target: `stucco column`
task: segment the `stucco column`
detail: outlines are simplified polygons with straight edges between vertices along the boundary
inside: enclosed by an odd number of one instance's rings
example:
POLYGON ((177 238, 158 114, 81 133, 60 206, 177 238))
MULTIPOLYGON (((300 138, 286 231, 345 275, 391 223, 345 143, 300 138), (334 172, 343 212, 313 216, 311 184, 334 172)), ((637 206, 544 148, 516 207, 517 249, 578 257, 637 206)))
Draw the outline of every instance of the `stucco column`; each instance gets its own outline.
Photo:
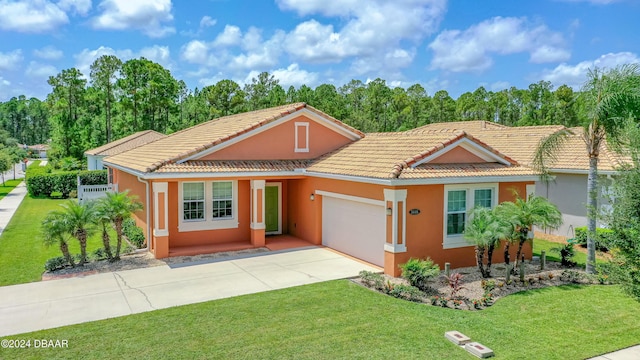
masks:
POLYGON ((152 184, 153 194, 153 240, 155 244, 153 251, 156 258, 165 258, 169 256, 169 243, 168 220, 168 182, 155 182, 152 184))
POLYGON ((406 241, 406 207, 407 189, 384 189, 384 196, 387 210, 387 237, 384 248, 385 253, 384 268, 385 274, 396 276, 400 275, 400 271, 398 267, 399 254, 407 252, 406 241))
POLYGON ((265 211, 265 180, 250 180, 251 190, 251 222, 250 226, 251 230, 251 242, 253 246, 260 247, 265 246, 265 221, 264 217, 265 211))

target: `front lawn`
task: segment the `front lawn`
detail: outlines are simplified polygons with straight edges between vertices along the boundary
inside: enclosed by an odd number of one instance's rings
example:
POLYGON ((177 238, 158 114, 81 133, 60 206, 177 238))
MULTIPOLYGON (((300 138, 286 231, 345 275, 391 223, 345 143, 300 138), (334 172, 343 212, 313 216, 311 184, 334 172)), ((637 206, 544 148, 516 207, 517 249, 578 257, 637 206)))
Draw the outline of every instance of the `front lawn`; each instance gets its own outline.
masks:
MULTIPOLYGON (((547 261, 553 261, 560 262, 561 258, 559 253, 552 250, 552 248, 561 247, 563 244, 537 238, 533 239, 533 255, 540 256, 542 250, 546 250, 546 255, 547 261)), ((581 268, 585 268, 586 264, 586 254, 578 251, 579 245, 573 245, 576 250, 573 259, 576 263, 576 267, 581 268)))
MULTIPOLYGON (((32 198, 27 195, 0 237, 0 286, 10 285, 29 282, 40 281, 46 260, 56 256, 62 256, 58 246, 53 246, 48 248, 43 245, 40 230, 41 221, 49 211, 59 209, 59 205, 69 200, 57 200, 42 198, 32 198)), ((94 250, 102 246, 100 234, 96 234, 89 239, 87 246, 87 253, 91 254, 94 250)), ((78 242, 72 238, 69 242, 71 254, 76 254, 80 252, 78 242)))
POLYGON ((2 359, 60 358, 109 359, 125 358, 148 359, 375 359, 470 359, 474 358, 444 338, 444 331, 458 330, 494 350, 498 359, 582 359, 637 344, 640 338, 640 324, 637 320, 640 304, 627 297, 615 286, 567 286, 524 292, 500 300, 491 308, 475 312, 447 309, 408 302, 379 294, 345 280, 340 280, 178 307, 14 336, 10 339, 39 339, 68 340, 68 349, 0 349, 2 359))

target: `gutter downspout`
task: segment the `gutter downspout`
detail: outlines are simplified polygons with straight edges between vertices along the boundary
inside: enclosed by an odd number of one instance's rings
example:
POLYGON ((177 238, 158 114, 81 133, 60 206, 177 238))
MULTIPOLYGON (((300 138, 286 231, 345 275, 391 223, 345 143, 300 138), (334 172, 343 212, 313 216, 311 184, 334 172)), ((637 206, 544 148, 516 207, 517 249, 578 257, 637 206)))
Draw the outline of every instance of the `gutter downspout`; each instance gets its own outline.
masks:
POLYGON ((148 253, 150 250, 150 244, 152 233, 151 235, 150 218, 150 213, 149 206, 150 202, 149 187, 149 182, 146 180, 142 180, 139 175, 136 179, 140 182, 145 184, 145 193, 146 207, 147 205, 146 212, 147 236, 147 245, 146 249, 148 253))

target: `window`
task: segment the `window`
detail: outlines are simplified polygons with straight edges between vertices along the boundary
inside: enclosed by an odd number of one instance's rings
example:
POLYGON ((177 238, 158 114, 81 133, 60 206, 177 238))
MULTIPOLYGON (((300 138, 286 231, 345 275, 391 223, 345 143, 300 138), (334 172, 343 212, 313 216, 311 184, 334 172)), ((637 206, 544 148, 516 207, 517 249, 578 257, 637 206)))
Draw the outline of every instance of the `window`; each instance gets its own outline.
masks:
POLYGON ((469 212, 474 206, 480 206, 492 208, 497 203, 497 184, 470 184, 466 185, 451 185, 445 186, 445 202, 444 237, 443 248, 450 248, 472 246, 465 241, 462 235, 464 231, 469 212))
POLYGON ((233 207, 232 182, 228 181, 224 182, 212 182, 213 200, 213 209, 212 213, 213 219, 233 218, 233 207))
POLYGON ((178 227, 178 232, 224 229, 238 228, 238 181, 234 180, 220 181, 183 182, 178 185, 179 192, 178 227))
POLYGON ((458 234, 462 234, 464 230, 465 219, 466 215, 466 190, 457 190, 448 192, 447 217, 447 235, 458 234))
POLYGON ((204 220, 205 204, 204 202, 205 198, 204 183, 183 183, 183 220, 190 221, 204 220))

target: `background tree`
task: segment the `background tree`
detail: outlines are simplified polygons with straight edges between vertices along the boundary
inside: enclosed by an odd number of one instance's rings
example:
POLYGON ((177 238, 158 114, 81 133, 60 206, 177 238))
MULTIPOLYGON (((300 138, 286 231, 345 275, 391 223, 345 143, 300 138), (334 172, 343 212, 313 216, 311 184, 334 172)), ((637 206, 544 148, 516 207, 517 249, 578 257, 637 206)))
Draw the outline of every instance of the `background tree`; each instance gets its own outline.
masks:
POLYGON ((92 84, 102 96, 101 97, 104 104, 105 116, 105 138, 107 144, 112 141, 111 119, 112 105, 115 100, 115 85, 122 67, 122 61, 113 55, 103 55, 94 61, 90 68, 91 69, 90 76, 92 84))
POLYGON ((80 140, 76 135, 80 127, 80 119, 83 108, 86 82, 81 72, 78 69, 73 68, 64 70, 57 75, 49 77, 48 83, 52 86, 53 90, 48 96, 47 101, 52 111, 51 117, 54 134, 53 133, 54 143, 59 147, 55 149, 61 157, 72 156, 80 158, 84 150, 80 140))
POLYGON ((13 163, 11 158, 6 151, 6 149, 2 149, 0 152, 0 171, 2 179, 2 186, 5 186, 5 172, 9 171, 12 167, 13 163))
MULTIPOLYGON (((581 90, 580 97, 587 115, 587 121, 584 126, 581 136, 587 150, 585 155, 589 157, 589 168, 587 190, 588 195, 587 210, 588 227, 587 240, 587 257, 586 272, 592 274, 596 271, 595 242, 598 195, 597 178, 598 171, 597 166, 601 148, 605 140, 615 145, 623 140, 626 121, 631 118, 637 121, 640 117, 640 64, 626 64, 607 70, 597 68, 589 70, 587 80, 581 90)), ((568 137, 569 132, 557 132, 543 140, 540 144, 533 164, 544 174, 548 173, 547 163, 552 163, 557 157, 568 137)))

